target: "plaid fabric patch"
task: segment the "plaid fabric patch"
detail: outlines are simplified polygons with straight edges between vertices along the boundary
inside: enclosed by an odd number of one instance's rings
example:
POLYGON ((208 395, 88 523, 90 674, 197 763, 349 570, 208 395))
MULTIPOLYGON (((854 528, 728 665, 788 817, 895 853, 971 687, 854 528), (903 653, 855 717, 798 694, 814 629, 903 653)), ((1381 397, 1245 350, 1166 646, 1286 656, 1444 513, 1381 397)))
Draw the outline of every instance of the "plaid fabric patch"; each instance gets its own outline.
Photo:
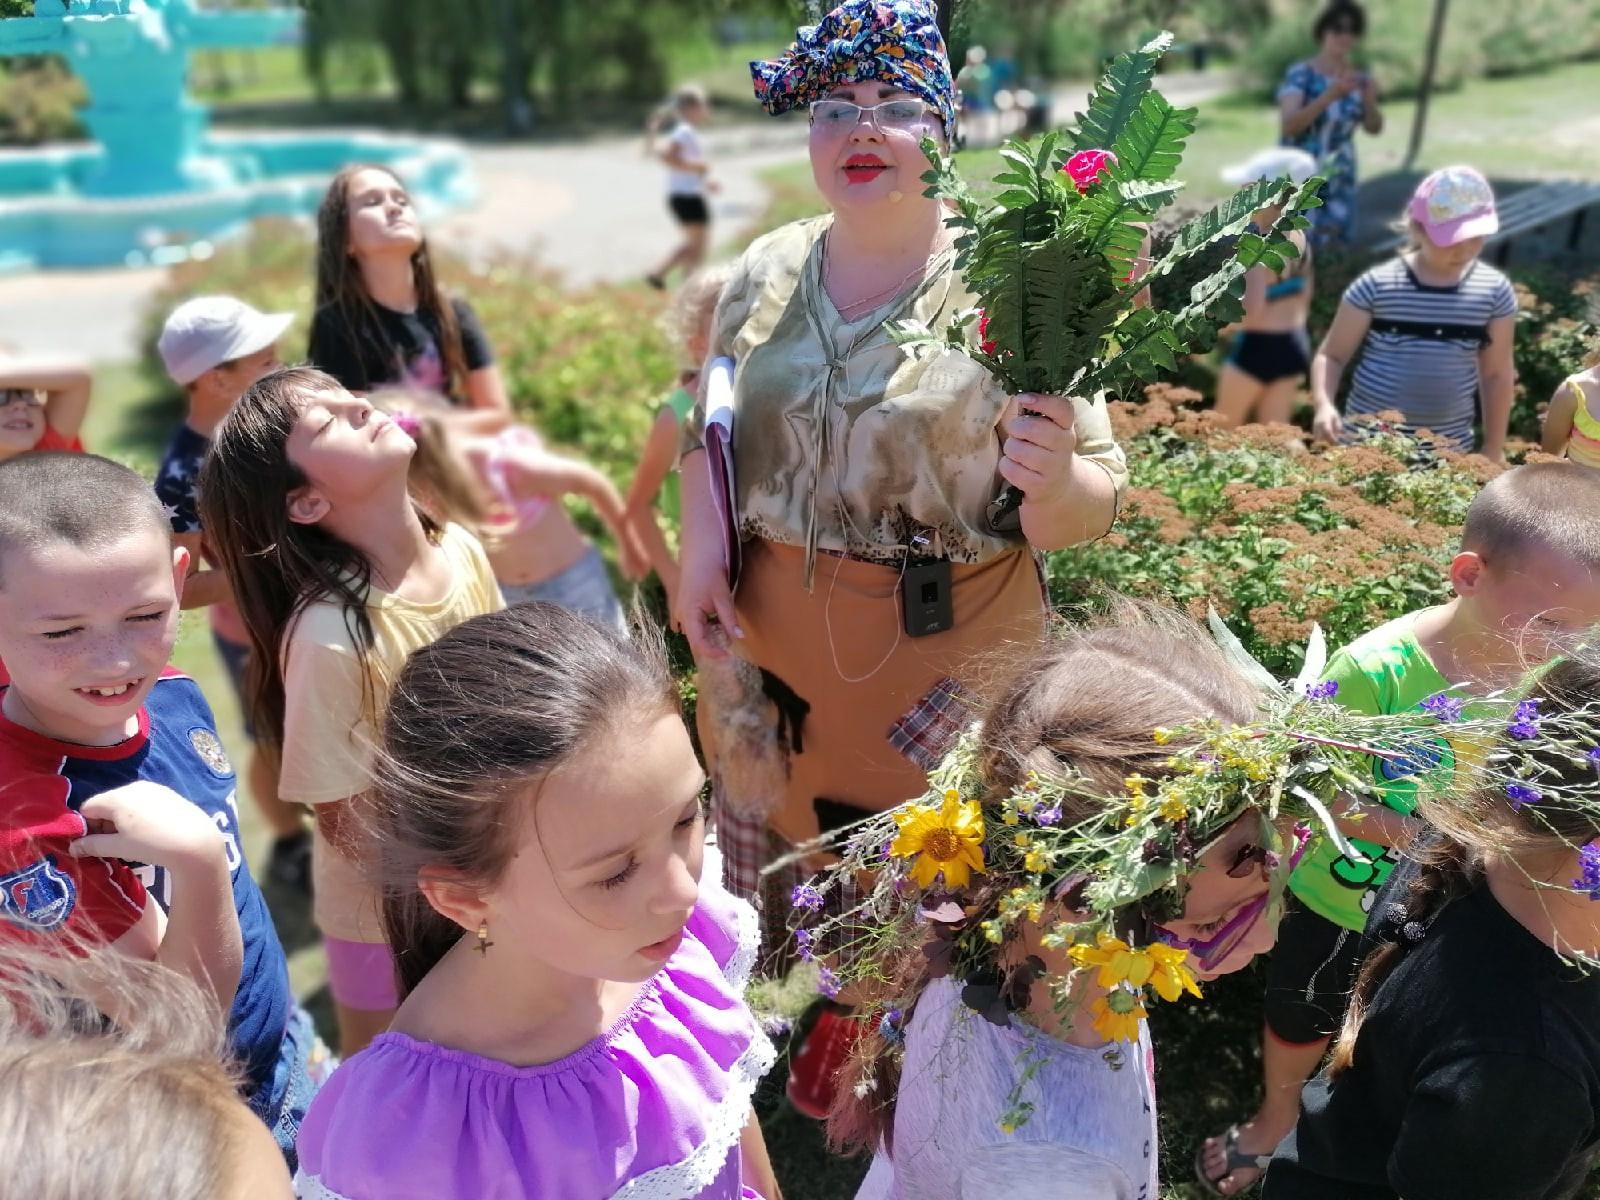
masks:
POLYGON ((965 689, 955 679, 947 677, 938 681, 913 708, 895 722, 888 732, 889 744, 899 753, 924 771, 931 771, 941 760, 971 719, 971 710, 964 698, 965 689))
POLYGON ((736 813, 726 800, 720 786, 714 784, 712 799, 717 844, 722 856, 724 886, 730 893, 761 908, 761 871, 771 859, 770 836, 763 815, 747 816, 736 813))

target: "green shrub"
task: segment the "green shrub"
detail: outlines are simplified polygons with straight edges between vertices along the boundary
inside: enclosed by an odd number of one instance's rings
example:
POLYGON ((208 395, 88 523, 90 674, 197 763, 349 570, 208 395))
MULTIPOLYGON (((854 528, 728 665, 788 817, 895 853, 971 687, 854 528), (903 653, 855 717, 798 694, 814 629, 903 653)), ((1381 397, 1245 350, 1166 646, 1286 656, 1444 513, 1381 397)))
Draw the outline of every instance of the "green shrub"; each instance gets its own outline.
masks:
POLYGON ((44 142, 85 136, 77 110, 85 102, 86 94, 81 83, 67 68, 62 60, 54 56, 26 56, 0 61, 0 145, 32 145, 44 142))
POLYGON ((1284 425, 1222 429, 1210 414, 1187 411, 1181 405, 1200 399, 1197 393, 1156 384, 1142 405, 1112 404, 1113 421, 1133 474, 1116 530, 1097 542, 1046 556, 1051 599, 1068 608, 1094 604, 1104 590, 1165 600, 1200 616, 1215 606, 1264 665, 1284 675, 1295 671, 1313 621, 1321 625, 1332 647, 1342 645, 1390 618, 1448 598, 1447 571, 1467 506, 1483 481, 1502 470, 1484 459, 1440 452, 1377 426, 1367 443, 1313 452, 1298 430, 1284 425))

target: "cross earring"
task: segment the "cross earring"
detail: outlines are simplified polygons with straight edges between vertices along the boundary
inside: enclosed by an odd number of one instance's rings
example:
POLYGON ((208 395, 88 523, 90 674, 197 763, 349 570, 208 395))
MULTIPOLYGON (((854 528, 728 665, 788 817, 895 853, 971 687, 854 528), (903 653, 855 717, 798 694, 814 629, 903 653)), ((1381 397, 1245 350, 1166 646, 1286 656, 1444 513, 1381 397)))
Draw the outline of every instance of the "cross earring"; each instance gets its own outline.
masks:
POLYGON ((486 956, 487 950, 494 944, 489 938, 487 922, 482 921, 476 932, 477 942, 476 948, 481 956, 486 956))

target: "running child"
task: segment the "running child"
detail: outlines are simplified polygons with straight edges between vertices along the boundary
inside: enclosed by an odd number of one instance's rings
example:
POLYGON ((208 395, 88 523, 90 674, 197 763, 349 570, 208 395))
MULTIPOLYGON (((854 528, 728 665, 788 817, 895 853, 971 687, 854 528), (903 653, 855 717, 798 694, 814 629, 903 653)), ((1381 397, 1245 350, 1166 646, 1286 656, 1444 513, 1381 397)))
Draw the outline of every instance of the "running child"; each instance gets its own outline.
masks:
POLYGON ((248 636, 222 571, 211 568, 199 514, 198 477, 216 427, 245 390, 279 365, 278 343, 293 319, 293 313, 264 314, 233 297, 209 296, 189 300, 170 313, 156 345, 169 377, 186 392, 187 416, 170 439, 156 474, 155 490, 168 515, 175 543, 188 552, 190 575, 183 588, 182 607, 206 609, 214 644, 244 715, 245 732, 252 742, 247 775, 251 797, 274 837, 265 871, 270 879, 310 894, 310 837, 300 809, 279 799, 275 748, 257 741, 246 695, 245 676, 249 654, 248 636))
POLYGON ((307 1015, 293 1002, 283 948, 241 850, 235 775, 196 682, 166 666, 178 632, 179 598, 187 571, 187 551, 172 546, 163 511, 148 483, 127 468, 90 454, 37 453, 0 463, 0 651, 11 674, 0 708, 0 936, 50 945, 105 941, 131 956, 167 963, 194 979, 229 1010, 230 1039, 245 1076, 247 1102, 266 1123, 291 1166, 298 1123, 328 1064, 307 1015))
POLYGON ((393 416, 418 447, 410 468, 413 491, 436 515, 473 531, 482 540, 506 604, 543 601, 581 612, 620 630, 627 628, 623 610, 599 550, 569 518, 561 499, 568 494, 586 498, 614 535, 624 576, 637 580, 647 571, 645 555, 627 521, 621 496, 607 477, 589 464, 551 452, 531 427, 493 414, 455 414, 444 402, 422 392, 390 390, 373 395, 374 403, 393 416))
POLYGON ((755 913, 702 875, 704 775, 697 764, 658 638, 639 643, 558 607, 519 605, 463 624, 412 656, 391 693, 379 761, 375 831, 384 881, 384 918, 401 976, 402 1003, 391 1029, 341 1068, 302 1129, 301 1194, 374 1200, 403 1195, 462 1200, 508 1193, 542 1200, 629 1195, 738 1200, 779 1197, 750 1098, 775 1053, 742 999, 757 949, 755 913))
POLYGON ((92 374, 88 366, 73 360, 52 361, 14 356, 0 346, 0 462, 30 450, 83 450, 80 434, 91 398, 92 374))
POLYGON ((483 549, 459 526, 440 526, 409 500, 406 479, 415 444, 393 421, 313 367, 270 373, 245 392, 219 426, 201 474, 200 515, 243 617, 257 670, 252 673, 252 714, 259 730, 281 748, 280 797, 315 810, 313 915, 324 938, 342 1048, 353 1054, 388 1024, 396 1002, 393 965, 378 920, 376 894, 361 873, 371 856, 363 831, 371 756, 384 698, 405 657, 464 619, 500 607, 501 600, 483 549))
POLYGON ((1585 650, 1550 667, 1510 718, 1494 723, 1501 739, 1467 801, 1425 794, 1420 812, 1437 832, 1393 875, 1364 938, 1374 949, 1363 966, 1327 1070, 1305 1088, 1296 1125, 1272 1157, 1264 1180, 1264 1200, 1399 1200, 1525 1200, 1564 1200, 1586 1194, 1600 1146, 1600 906, 1600 817, 1595 754, 1600 666, 1585 650))
POLYGON ((1543 422, 1542 448, 1545 452, 1564 456, 1574 462, 1587 467, 1600 467, 1600 346, 1587 357, 1583 369, 1563 382, 1553 396, 1543 422))
MULTIPOLYGON (((1600 476, 1562 463, 1522 465, 1491 480, 1470 505, 1449 577, 1456 596, 1444 605, 1418 610, 1374 629, 1329 658, 1324 678, 1336 686, 1334 702, 1369 714, 1484 712, 1481 698, 1510 687, 1529 669, 1560 652, 1600 619, 1600 476)), ((1378 801, 1344 827, 1357 856, 1346 855, 1326 839, 1313 844, 1288 884, 1291 897, 1276 949, 1267 962, 1262 1105, 1250 1119, 1209 1140, 1200 1153, 1197 1173, 1223 1195, 1236 1195, 1253 1184, 1273 1149, 1295 1123, 1302 1085, 1316 1069, 1340 1023, 1363 948, 1360 937, 1379 894, 1404 849, 1423 827, 1415 814, 1423 783, 1442 788, 1454 774, 1454 763, 1474 751, 1457 739, 1444 738, 1410 764, 1373 760, 1371 778, 1378 801)))
MULTIPOLYGON (((1300 253, 1278 273, 1263 265, 1248 270, 1243 299, 1245 314, 1230 354, 1218 376, 1215 410, 1234 425, 1251 422, 1286 423, 1290 420, 1292 402, 1310 363, 1310 343, 1306 325, 1312 297, 1313 266, 1310 243, 1303 231, 1292 231, 1288 236, 1300 253)), ((1286 177, 1298 185, 1316 175, 1317 163, 1308 153, 1292 148, 1278 148, 1260 153, 1241 165, 1224 171, 1223 178, 1235 186, 1286 177)), ((1270 228, 1282 212, 1280 204, 1255 212, 1252 223, 1258 231, 1270 228)))
POLYGON ((678 577, 678 560, 667 544, 658 516, 663 517, 675 535, 681 521, 681 500, 677 474, 681 432, 695 403, 701 372, 709 352, 713 319, 723 286, 731 275, 731 265, 699 269, 678 290, 666 324, 679 358, 680 369, 675 390, 660 403, 626 499, 626 515, 666 591, 670 610, 675 600, 678 577))
POLYGON ((1363 273, 1348 288, 1312 363, 1313 432, 1327 441, 1338 441, 1344 433, 1344 417, 1398 410, 1407 430, 1427 429, 1464 453, 1474 450, 1481 400, 1482 454, 1494 461, 1502 460, 1515 380, 1512 343, 1517 304, 1510 280, 1478 258, 1488 237, 1499 229, 1493 193, 1483 174, 1469 166, 1448 166, 1432 173, 1419 184, 1405 210, 1409 244, 1398 256, 1363 273), (1359 351, 1361 356, 1351 380, 1343 418, 1335 402, 1344 373, 1359 351))
POLYGON ((708 251, 710 216, 707 195, 719 189, 712 178, 699 128, 710 118, 710 104, 704 89, 695 84, 685 84, 676 91, 668 105, 653 116, 647 128, 646 154, 660 159, 668 168, 667 204, 682 233, 683 241, 645 280, 657 290, 666 288, 668 275, 678 267, 688 276, 701 266, 708 251), (671 120, 672 126, 661 149, 655 143, 661 128, 671 120))
POLYGON ((307 356, 310 363, 328 373, 353 394, 362 395, 383 386, 404 385, 437 392, 459 406, 507 410, 509 406, 501 376, 474 310, 463 298, 448 297, 438 281, 422 227, 404 184, 386 167, 355 164, 336 174, 319 209, 314 313, 307 356))

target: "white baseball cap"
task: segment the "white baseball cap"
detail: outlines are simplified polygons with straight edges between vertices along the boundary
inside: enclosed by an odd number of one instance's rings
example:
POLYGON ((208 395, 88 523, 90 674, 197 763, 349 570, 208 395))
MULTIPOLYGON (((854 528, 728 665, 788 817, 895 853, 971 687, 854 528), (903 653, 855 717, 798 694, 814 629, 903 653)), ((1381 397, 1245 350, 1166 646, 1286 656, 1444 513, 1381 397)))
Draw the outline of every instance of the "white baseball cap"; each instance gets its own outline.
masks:
POLYGON ((1237 185, 1273 180, 1286 177, 1294 184, 1303 183, 1317 173, 1317 162, 1308 152, 1291 147, 1274 147, 1258 153, 1247 160, 1223 169, 1221 176, 1225 181, 1237 185))
POLYGON ((265 314, 236 298, 225 296, 203 296, 186 301, 169 315, 156 345, 169 375, 178 385, 187 385, 212 368, 262 350, 279 340, 293 320, 293 313, 265 314))

